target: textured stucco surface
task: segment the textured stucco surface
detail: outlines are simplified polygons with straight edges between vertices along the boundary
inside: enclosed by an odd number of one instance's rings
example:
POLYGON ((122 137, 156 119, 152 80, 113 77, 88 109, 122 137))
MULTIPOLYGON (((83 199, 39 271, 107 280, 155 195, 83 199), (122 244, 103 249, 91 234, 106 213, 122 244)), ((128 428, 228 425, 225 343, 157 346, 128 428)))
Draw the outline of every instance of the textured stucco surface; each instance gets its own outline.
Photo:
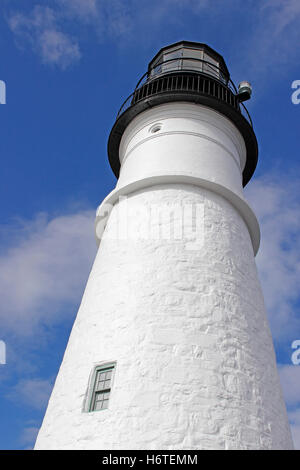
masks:
MULTIPOLYGON (((196 186, 170 184, 141 190, 130 195, 127 200, 116 204, 111 213, 87 285, 42 427, 37 440, 36 449, 284 449, 293 447, 277 372, 273 347, 255 264, 252 245, 245 222, 229 202, 210 191, 196 186), (203 205, 203 238, 197 249, 191 250, 189 233, 180 239, 141 239, 117 240, 113 235, 120 221, 129 211, 132 233, 138 234, 146 224, 159 224, 158 220, 149 218, 146 208, 150 205, 182 206, 186 204, 203 205), (116 371, 108 410, 86 413, 82 411, 90 374, 94 366, 103 361, 117 361, 116 371), (127 203, 126 211, 120 206, 127 203)), ((164 224, 180 224, 176 217, 164 224)))

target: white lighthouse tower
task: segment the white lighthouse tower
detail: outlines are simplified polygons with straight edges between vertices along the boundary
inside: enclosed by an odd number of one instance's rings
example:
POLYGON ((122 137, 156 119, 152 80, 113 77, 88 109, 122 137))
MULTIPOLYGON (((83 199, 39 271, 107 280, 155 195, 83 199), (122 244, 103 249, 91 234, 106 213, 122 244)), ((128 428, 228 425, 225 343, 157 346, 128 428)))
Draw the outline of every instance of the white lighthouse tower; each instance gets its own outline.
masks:
POLYGON ((151 61, 147 72, 120 111, 110 135, 108 149, 110 164, 119 181, 97 211, 96 230, 99 248, 36 444, 39 449, 291 449, 292 441, 278 377, 273 346, 254 258, 259 246, 259 228, 255 215, 244 198, 243 188, 251 178, 257 164, 257 144, 250 117, 241 102, 250 97, 252 87, 244 82, 236 91, 223 58, 205 44, 183 41, 164 48, 151 61))

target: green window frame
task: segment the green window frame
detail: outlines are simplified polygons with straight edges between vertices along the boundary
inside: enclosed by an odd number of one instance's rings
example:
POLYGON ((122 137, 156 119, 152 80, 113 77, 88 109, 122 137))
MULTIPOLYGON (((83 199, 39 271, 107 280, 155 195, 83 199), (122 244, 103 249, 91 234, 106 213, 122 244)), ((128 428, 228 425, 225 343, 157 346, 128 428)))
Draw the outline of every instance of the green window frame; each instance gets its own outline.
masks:
POLYGON ((96 366, 93 371, 87 395, 86 406, 84 411, 90 412, 103 410, 108 409, 109 401, 111 393, 116 363, 103 363, 103 364, 96 366))

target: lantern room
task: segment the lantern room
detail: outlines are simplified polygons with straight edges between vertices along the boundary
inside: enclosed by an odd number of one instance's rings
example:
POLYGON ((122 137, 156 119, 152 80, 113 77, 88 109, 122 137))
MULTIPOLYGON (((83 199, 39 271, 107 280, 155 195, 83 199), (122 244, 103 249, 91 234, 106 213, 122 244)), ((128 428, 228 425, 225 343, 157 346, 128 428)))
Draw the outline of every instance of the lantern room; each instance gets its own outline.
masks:
POLYGON ((175 72, 187 72, 205 74, 213 77, 221 81, 222 83, 227 84, 230 77, 226 64, 222 56, 205 44, 186 41, 182 41, 162 48, 149 64, 148 71, 148 80, 151 80, 163 74, 175 72))

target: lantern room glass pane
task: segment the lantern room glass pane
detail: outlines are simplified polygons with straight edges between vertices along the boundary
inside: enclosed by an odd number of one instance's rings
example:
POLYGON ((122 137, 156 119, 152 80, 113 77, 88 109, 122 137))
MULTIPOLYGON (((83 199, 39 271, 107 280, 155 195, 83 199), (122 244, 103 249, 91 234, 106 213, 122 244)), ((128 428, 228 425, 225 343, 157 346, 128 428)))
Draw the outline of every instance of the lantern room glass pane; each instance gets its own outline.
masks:
POLYGON ((205 62, 203 66, 203 72, 204 72, 215 77, 219 79, 220 77, 219 64, 220 66, 219 62, 206 53, 204 53, 204 60, 205 62))
POLYGON ((163 55, 163 63, 161 68, 161 72, 164 73, 175 70, 179 70, 181 68, 182 60, 181 62, 182 53, 182 49, 178 49, 176 50, 170 51, 164 54, 163 55))
POLYGON ((203 50, 187 48, 183 48, 183 67, 181 68, 188 70, 194 70, 200 73, 203 69, 203 50))

